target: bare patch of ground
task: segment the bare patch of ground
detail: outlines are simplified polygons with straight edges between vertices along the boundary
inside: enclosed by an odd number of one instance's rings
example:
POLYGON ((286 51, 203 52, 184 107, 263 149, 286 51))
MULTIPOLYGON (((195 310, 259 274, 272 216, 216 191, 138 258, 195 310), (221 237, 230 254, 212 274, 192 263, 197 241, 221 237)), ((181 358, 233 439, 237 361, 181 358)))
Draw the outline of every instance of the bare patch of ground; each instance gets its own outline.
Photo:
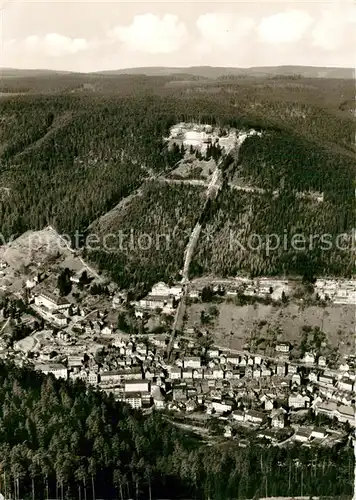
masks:
POLYGON ((24 95, 27 93, 23 92, 0 92, 0 98, 15 97, 13 96, 24 95))
POLYGON ((87 230, 93 231, 95 228, 99 227, 103 224, 110 226, 111 222, 109 221, 115 221, 116 217, 122 214, 122 212, 129 208, 130 204, 134 199, 134 198, 142 196, 143 191, 141 187, 135 191, 128 196, 124 198, 113 208, 108 212, 103 215, 97 219, 88 226, 87 230))
POLYGON ((26 353, 34 349, 34 348, 36 344, 36 340, 31 336, 29 336, 25 338, 17 342, 16 342, 14 346, 15 350, 20 350, 26 353))
POLYGON ((14 270, 18 270, 24 266, 28 266, 35 263, 40 264, 50 257, 54 257, 59 254, 67 256, 72 254, 65 244, 55 232, 51 228, 46 228, 40 231, 27 231, 19 237, 0 248, 0 261, 4 262, 14 270))
POLYGON ((213 173, 216 168, 216 162, 212 158, 209 160, 198 160, 195 155, 188 152, 185 156, 179 163, 178 167, 173 170, 168 177, 175 179, 197 179, 210 180, 213 173))
POLYGON ((29 231, 5 245, 0 246, 0 262, 3 266, 0 270, 0 289, 12 293, 18 293, 24 286, 26 280, 31 279, 38 274, 47 273, 51 275, 55 272, 60 272, 63 268, 67 268, 76 273, 82 270, 86 269, 88 275, 96 277, 96 272, 87 266, 83 259, 70 248, 68 242, 57 233, 53 228, 48 227, 39 231, 29 231))

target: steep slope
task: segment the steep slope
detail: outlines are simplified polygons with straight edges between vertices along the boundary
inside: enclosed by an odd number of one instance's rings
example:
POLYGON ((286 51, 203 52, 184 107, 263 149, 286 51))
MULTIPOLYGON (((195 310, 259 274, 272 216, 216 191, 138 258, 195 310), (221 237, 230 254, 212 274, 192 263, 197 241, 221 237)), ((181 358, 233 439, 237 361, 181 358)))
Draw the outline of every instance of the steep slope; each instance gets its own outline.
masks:
POLYGON ((86 103, 70 96, 62 98, 42 98, 10 100, 2 107, 1 130, 3 149, 0 161, 0 185, 10 189, 11 195, 2 201, 0 220, 3 233, 7 237, 14 233, 20 233, 27 229, 38 229, 49 224, 69 234, 84 230, 93 220, 110 209, 139 186, 149 170, 164 170, 170 161, 170 154, 162 155, 162 131, 150 118, 140 116, 145 105, 139 101, 113 101, 107 105, 105 101, 90 100, 86 103))
POLYGON ((86 249, 87 256, 105 270, 109 270, 112 276, 123 288, 136 287, 150 288, 154 283, 161 279, 167 281, 180 277, 179 272, 183 269, 184 250, 193 228, 205 202, 205 188, 198 186, 187 186, 162 184, 151 181, 143 186, 140 192, 126 201, 91 225, 89 235, 99 240, 99 247, 92 249, 89 245, 86 249))

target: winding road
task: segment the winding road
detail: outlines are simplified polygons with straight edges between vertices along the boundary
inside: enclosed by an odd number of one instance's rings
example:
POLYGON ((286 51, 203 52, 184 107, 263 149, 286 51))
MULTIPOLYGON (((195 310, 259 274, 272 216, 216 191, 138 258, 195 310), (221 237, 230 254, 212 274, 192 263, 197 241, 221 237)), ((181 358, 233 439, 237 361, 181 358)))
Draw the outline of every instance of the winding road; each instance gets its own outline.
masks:
MULTIPOLYGON (((183 294, 177 308, 172 330, 171 337, 167 349, 167 360, 170 361, 172 351, 175 337, 177 331, 177 327, 184 315, 188 288, 187 286, 189 282, 189 268, 200 234, 202 227, 199 221, 201 217, 199 217, 197 222, 193 229, 184 253, 184 261, 182 277, 183 294)), ((202 184, 207 186, 206 195, 206 200, 202 209, 201 214, 203 214, 210 199, 216 198, 221 187, 220 180, 222 176, 221 166, 225 158, 224 156, 215 169, 209 184, 202 184)), ((227 155, 230 151, 229 149, 226 153, 227 155)))

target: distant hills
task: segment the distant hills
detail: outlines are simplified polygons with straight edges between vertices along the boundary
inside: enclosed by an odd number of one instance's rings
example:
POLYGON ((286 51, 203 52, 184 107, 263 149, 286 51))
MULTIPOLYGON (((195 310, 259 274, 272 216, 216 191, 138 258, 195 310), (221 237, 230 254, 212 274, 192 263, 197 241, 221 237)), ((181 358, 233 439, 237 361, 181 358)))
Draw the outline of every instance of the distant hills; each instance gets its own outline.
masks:
POLYGON ((225 76, 246 76, 263 77, 284 75, 287 76, 299 75, 303 77, 313 78, 317 77, 322 78, 354 78, 355 69, 349 68, 338 68, 298 66, 287 66, 239 68, 224 67, 198 66, 196 67, 186 67, 182 68, 176 67, 151 67, 131 68, 119 70, 96 72, 103 75, 142 74, 149 76, 162 76, 186 74, 197 77, 213 79, 225 76))
POLYGON ((14 78, 43 77, 61 75, 77 74, 69 71, 61 71, 45 69, 28 69, 6 68, 0 68, 0 78, 14 78))
MULTIPOLYGON (((187 75, 197 78, 208 79, 216 79, 229 76, 254 77, 299 76, 307 78, 330 78, 349 79, 355 77, 355 70, 350 68, 300 66, 292 66, 256 67, 246 68, 222 67, 201 66, 187 67, 142 67, 93 72, 87 74, 100 76, 138 75, 155 76, 167 76, 174 75, 178 76, 187 75)), ((14 78, 58 75, 83 74, 75 72, 40 69, 28 69, 0 68, 0 77, 10 77, 14 78)))

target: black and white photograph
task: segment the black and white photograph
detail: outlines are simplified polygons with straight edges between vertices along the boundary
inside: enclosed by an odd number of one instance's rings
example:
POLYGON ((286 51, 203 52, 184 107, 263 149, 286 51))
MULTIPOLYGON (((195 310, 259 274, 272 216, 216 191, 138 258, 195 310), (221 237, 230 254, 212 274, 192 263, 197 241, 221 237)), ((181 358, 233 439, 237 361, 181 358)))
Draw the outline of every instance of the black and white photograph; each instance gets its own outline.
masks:
POLYGON ((356 500, 356 3, 352 0, 139 1, 105 0, 0 0, 0 500, 356 500))

